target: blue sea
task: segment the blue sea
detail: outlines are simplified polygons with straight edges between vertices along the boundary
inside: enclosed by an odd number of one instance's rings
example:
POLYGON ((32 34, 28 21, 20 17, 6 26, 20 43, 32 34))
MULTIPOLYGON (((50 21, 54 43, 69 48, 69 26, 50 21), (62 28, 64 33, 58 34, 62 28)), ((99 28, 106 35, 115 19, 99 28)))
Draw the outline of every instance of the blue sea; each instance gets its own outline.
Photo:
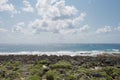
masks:
POLYGON ((120 44, 40 44, 34 45, 30 44, 24 45, 26 44, 0 44, 0 55, 11 54, 17 54, 15 55, 19 54, 18 55, 22 54, 20 55, 25 54, 29 54, 27 55, 31 54, 44 55, 44 54, 49 55, 74 55, 72 56, 77 55, 93 55, 107 53, 109 54, 114 53, 120 53, 120 44))

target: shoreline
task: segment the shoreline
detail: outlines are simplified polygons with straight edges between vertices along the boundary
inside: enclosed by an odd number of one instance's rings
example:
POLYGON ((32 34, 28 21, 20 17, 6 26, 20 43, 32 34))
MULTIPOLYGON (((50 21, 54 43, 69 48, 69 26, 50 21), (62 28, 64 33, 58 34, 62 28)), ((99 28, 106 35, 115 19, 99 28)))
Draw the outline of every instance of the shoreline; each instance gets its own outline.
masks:
POLYGON ((108 51, 110 52, 106 51, 98 51, 94 50, 92 51, 77 51, 73 52, 69 51, 62 51, 48 52, 34 51, 28 51, 14 52, 0 52, 0 55, 35 55, 40 56, 44 55, 51 56, 52 55, 61 56, 65 55, 70 56, 92 56, 105 55, 112 55, 112 56, 116 55, 120 55, 120 52, 118 51, 108 51))
POLYGON ((63 55, 61 56, 53 55, 47 56, 49 55, 40 55, 42 56, 34 55, 0 55, 0 80, 120 80, 120 54, 113 55, 103 54, 105 55, 89 56, 74 56, 63 55))
POLYGON ((113 54, 115 55, 107 54, 101 54, 103 55, 89 56, 83 56, 75 55, 77 56, 63 55, 59 55, 61 56, 55 55, 0 55, 0 62, 5 61, 14 61, 14 60, 18 61, 22 61, 35 62, 35 61, 47 59, 47 60, 55 62, 61 60, 65 60, 70 61, 71 59, 71 61, 75 59, 78 63, 79 62, 84 61, 84 60, 89 62, 96 61, 103 63, 102 62, 104 63, 106 59, 109 63, 113 62, 111 63, 116 63, 117 61, 117 64, 120 64, 120 54, 113 54))

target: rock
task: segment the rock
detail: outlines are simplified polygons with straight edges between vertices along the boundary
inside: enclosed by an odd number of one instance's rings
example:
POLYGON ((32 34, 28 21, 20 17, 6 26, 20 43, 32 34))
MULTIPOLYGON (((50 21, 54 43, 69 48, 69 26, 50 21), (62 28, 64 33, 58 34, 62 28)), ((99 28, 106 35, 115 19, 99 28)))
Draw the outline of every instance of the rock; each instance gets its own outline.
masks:
POLYGON ((92 73, 90 74, 94 77, 104 77, 102 74, 98 73, 92 73))
POLYGON ((99 66, 92 68, 90 69, 93 70, 101 70, 103 68, 101 67, 97 67, 99 66))
POLYGON ((12 70, 14 68, 11 66, 7 66, 5 67, 9 70, 12 70))
POLYGON ((45 65, 41 66, 44 68, 42 69, 46 69, 49 68, 45 65))
POLYGON ((116 80, 120 80, 120 76, 116 76, 115 79, 116 80))
POLYGON ((2 70, 0 72, 0 76, 3 77, 5 77, 6 73, 6 71, 2 70))
POLYGON ((48 70, 49 72, 49 68, 45 65, 41 66, 43 67, 43 74, 47 72, 48 70))

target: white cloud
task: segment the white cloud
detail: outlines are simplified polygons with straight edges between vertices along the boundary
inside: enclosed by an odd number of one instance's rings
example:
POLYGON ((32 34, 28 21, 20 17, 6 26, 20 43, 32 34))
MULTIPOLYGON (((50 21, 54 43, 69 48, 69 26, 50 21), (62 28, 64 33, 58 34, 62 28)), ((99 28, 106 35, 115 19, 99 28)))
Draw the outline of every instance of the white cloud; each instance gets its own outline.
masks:
POLYGON ((24 26, 25 26, 24 22, 20 22, 16 24, 12 30, 14 32, 19 32, 24 33, 24 26))
POLYGON ((36 9, 37 7, 38 13, 42 18, 52 18, 52 19, 54 18, 58 18, 62 17, 63 18, 69 16, 75 15, 76 14, 78 10, 73 6, 66 6, 65 4, 65 0, 41 0, 43 1, 37 0, 36 9))
MULTIPOLYGON (((43 1, 38 0, 36 6, 38 13, 38 14, 41 18, 31 22, 28 26, 29 28, 33 29, 35 33, 46 32, 61 33, 65 31, 73 32, 77 30, 80 30, 80 25, 82 21, 84 21, 85 16, 86 18, 86 13, 78 13, 78 10, 73 6, 69 6, 65 4, 65 0, 41 0, 43 1)), ((82 29, 81 30, 82 32, 82 29)))
POLYGON ((81 32, 83 32, 89 29, 90 27, 91 26, 85 25, 78 30, 81 32))
POLYGON ((27 0, 23 0, 23 2, 24 6, 25 6, 22 10, 26 12, 34 12, 34 10, 29 1, 27 0))
POLYGON ((17 23, 16 25, 14 25, 14 27, 12 28, 12 32, 22 33, 27 35, 32 35, 34 33, 33 31, 35 30, 31 30, 30 28, 27 27, 24 22, 19 22, 19 23, 17 23), (26 27, 25 26, 26 26, 26 27))
POLYGON ((14 6, 12 4, 8 3, 8 0, 0 0, 0 12, 5 11, 9 11, 14 12, 15 10, 14 6))
POLYGON ((63 31, 68 31, 66 30, 70 31, 74 31, 73 32, 78 30, 79 31, 83 31, 87 28, 89 27, 85 26, 81 28, 79 25, 81 22, 82 20, 83 22, 83 15, 82 14, 84 13, 81 13, 81 15, 73 19, 68 19, 70 18, 66 19, 60 19, 56 20, 46 19, 37 19, 29 24, 29 27, 33 29, 36 33, 39 33, 43 31, 44 32, 48 32, 61 33, 63 31))
POLYGON ((120 31, 120 26, 119 26, 115 28, 115 30, 120 31))
POLYGON ((29 24, 29 27, 36 31, 36 33, 43 32, 41 31, 46 32, 54 32, 58 33, 60 29, 67 29, 70 25, 70 21, 68 20, 59 20, 55 21, 51 20, 42 20, 38 19, 34 21, 29 24))
POLYGON ((111 32, 112 31, 111 26, 106 26, 103 28, 101 28, 96 31, 96 33, 104 33, 111 32))
POLYGON ((0 32, 7 32, 7 30, 3 28, 0 28, 0 32))
POLYGON ((85 31, 87 30, 89 26, 87 25, 81 24, 84 20, 86 16, 86 13, 82 12, 84 13, 79 13, 77 9, 73 6, 69 6, 65 4, 65 0, 41 0, 43 1, 38 0, 36 6, 38 13, 38 14, 40 17, 40 19, 35 19, 37 20, 31 21, 27 26, 26 24, 26 28, 22 27, 25 25, 22 23, 20 23, 16 25, 15 31, 18 31, 24 33, 33 33, 37 34, 35 33, 47 32, 58 33, 62 34, 67 33, 71 33, 71 34, 85 31))
POLYGON ((74 19, 73 18, 72 24, 75 26, 79 25, 82 20, 83 22, 86 16, 86 13, 81 13, 80 16, 79 16, 74 19))
POLYGON ((70 29, 64 30, 66 29, 60 30, 61 35, 62 34, 73 34, 78 33, 85 32, 89 30, 90 26, 86 25, 82 25, 84 26, 78 28, 70 29))

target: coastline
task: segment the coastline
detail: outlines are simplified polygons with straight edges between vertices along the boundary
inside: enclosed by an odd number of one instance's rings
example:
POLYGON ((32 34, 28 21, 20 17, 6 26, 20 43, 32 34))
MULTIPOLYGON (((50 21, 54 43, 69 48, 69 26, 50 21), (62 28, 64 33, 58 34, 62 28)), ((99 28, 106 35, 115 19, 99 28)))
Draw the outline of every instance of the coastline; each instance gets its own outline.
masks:
POLYGON ((90 60, 90 62, 95 61, 100 61, 104 63, 106 59, 107 60, 110 62, 116 63, 118 60, 118 64, 120 64, 120 54, 101 54, 94 56, 82 56, 78 55, 74 56, 66 55, 58 55, 60 56, 56 55, 45 55, 47 54, 41 55, 35 55, 37 54, 32 55, 20 54, 15 55, 11 54, 9 55, 0 55, 0 62, 3 61, 15 61, 13 60, 20 61, 27 61, 28 59, 28 63, 29 62, 33 60, 34 61, 48 59, 46 60, 53 61, 53 63, 55 59, 55 62, 61 60, 68 60, 68 61, 76 59, 77 61, 78 59, 78 62, 84 61, 84 60, 89 62, 90 60))
POLYGON ((120 54, 110 55, 112 54, 105 54, 94 56, 75 56, 63 55, 59 56, 55 55, 38 55, 25 55, 21 54, 23 55, 0 55, 0 77, 1 75, 0 79, 3 80, 64 80, 102 80, 120 80, 120 54))
POLYGON ((119 55, 120 53, 120 51, 115 51, 117 50, 111 51, 103 51, 94 50, 90 51, 52 51, 48 52, 47 50, 47 52, 37 51, 28 51, 14 52, 0 52, 0 55, 35 55, 40 56, 44 55, 51 56, 52 55, 61 56, 65 55, 70 56, 91 56, 104 55, 114 55, 112 56, 117 55, 119 55))

